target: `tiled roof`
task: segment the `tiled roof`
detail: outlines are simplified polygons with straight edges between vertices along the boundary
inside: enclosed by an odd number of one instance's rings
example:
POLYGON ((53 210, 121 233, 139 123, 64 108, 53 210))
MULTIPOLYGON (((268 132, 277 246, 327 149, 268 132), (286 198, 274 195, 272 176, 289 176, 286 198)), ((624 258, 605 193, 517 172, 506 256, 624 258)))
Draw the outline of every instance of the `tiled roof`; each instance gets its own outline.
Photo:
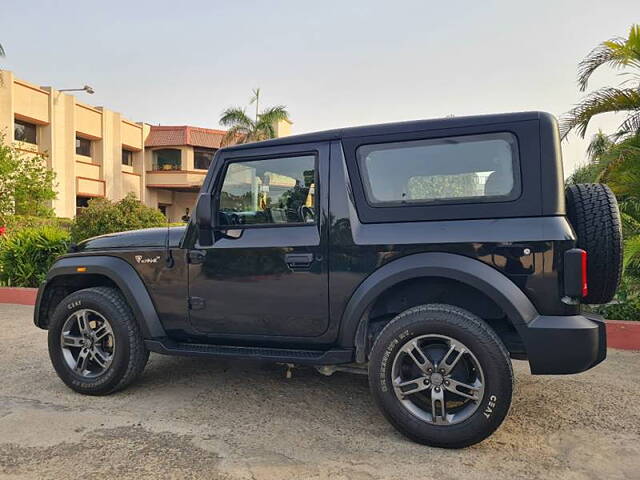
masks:
POLYGON ((188 145, 192 146, 212 148, 221 148, 221 142, 227 131, 187 126, 151 126, 150 132, 145 142, 145 147, 176 146, 188 145))

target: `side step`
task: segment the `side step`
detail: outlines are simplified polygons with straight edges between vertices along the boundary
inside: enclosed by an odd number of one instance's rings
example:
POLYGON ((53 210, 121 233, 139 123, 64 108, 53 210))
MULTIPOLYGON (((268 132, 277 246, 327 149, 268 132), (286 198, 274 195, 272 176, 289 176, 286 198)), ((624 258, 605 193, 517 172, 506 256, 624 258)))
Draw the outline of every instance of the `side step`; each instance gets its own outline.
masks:
POLYGON ((156 340, 145 340, 145 345, 147 349, 153 352, 167 355, 184 356, 251 359, 286 363, 320 365, 332 365, 353 362, 353 351, 344 349, 323 351, 311 350, 302 350, 239 346, 199 344, 176 342, 169 340, 163 342, 156 340))

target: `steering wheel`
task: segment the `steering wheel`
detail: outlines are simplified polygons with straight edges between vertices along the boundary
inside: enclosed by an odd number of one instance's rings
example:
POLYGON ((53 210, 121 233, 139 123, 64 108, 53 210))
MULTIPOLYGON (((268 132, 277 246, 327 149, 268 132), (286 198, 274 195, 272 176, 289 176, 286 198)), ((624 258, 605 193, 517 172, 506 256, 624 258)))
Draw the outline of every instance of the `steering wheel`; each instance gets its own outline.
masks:
POLYGON ((299 207, 298 213, 299 217, 302 221, 302 222, 307 223, 313 222, 315 219, 315 212, 313 208, 306 206, 302 205, 304 206, 299 207))

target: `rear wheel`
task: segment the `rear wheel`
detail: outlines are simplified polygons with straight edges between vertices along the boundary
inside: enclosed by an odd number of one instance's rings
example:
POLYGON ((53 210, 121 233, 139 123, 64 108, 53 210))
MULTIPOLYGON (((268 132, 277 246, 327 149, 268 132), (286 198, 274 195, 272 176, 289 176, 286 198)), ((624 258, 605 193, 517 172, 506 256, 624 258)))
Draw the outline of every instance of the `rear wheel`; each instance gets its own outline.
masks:
POLYGON ((414 441, 432 446, 450 448, 462 448, 479 442, 487 437, 501 424, 509 409, 513 386, 513 375, 508 354, 500 339, 482 320, 469 312, 453 306, 433 304, 415 307, 398 315, 381 332, 372 349, 369 366, 370 387, 376 402, 392 425, 402 433, 414 441))
POLYGON ((48 342, 50 358, 57 373, 67 386, 78 392, 91 395, 105 395, 126 387, 141 373, 148 359, 149 353, 145 348, 142 336, 135 318, 127 303, 117 290, 105 287, 97 287, 77 291, 66 297, 57 307, 52 317, 48 333, 48 342))

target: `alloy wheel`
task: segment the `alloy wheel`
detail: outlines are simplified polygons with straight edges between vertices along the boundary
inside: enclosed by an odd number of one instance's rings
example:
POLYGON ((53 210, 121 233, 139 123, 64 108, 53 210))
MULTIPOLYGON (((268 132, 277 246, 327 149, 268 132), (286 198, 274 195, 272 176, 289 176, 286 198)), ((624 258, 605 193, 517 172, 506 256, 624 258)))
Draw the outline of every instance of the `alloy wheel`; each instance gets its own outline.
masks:
POLYGON ((76 374, 86 378, 97 378, 106 372, 111 364, 115 353, 115 342, 113 330, 108 320, 98 312, 88 309, 82 309, 74 312, 68 317, 63 326, 60 337, 60 341, 64 359, 68 367, 76 374))
POLYGON ((421 420, 432 424, 443 425, 450 425, 462 422, 471 416, 477 410, 484 396, 484 374, 481 366, 474 354, 465 345, 453 338, 444 335, 430 334, 416 337, 409 340, 397 351, 392 368, 392 381, 396 397, 409 412, 421 420))

